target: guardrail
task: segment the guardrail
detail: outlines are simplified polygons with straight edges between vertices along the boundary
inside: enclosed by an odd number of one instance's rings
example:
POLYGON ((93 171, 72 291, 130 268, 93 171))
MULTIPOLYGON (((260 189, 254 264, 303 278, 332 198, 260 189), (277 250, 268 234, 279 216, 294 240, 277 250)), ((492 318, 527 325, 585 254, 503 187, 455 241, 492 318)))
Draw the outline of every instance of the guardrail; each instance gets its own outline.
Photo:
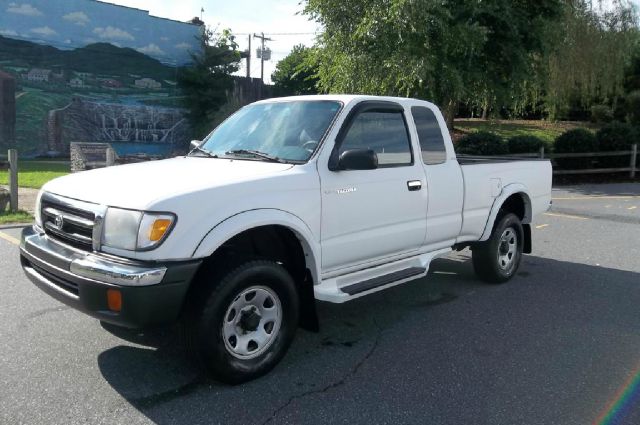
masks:
POLYGON ((14 213, 18 211, 18 154, 17 150, 13 149, 8 150, 7 160, 5 161, 0 160, 0 170, 9 170, 9 181, 10 203, 10 211, 14 213))
POLYGON ((534 158, 549 159, 553 160, 561 158, 587 158, 610 157, 620 157, 629 156, 629 167, 605 168, 592 168, 568 170, 554 168, 553 173, 557 175, 582 174, 610 173, 627 172, 631 178, 635 178, 636 172, 640 171, 640 167, 638 167, 638 144, 633 144, 630 151, 593 152, 581 153, 554 153, 550 154, 546 153, 544 148, 541 148, 539 152, 534 153, 516 154, 504 155, 507 156, 525 158, 534 158))

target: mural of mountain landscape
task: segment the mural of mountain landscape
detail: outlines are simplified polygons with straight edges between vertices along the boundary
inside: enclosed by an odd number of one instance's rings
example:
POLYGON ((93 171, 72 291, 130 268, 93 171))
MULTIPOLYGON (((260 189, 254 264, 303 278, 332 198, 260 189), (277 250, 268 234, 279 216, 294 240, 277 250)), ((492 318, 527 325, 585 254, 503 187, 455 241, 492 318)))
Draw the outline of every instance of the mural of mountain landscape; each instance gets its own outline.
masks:
POLYGON ((0 149, 16 146, 23 156, 51 155, 60 156, 68 155, 70 142, 93 142, 110 143, 120 156, 143 154, 153 157, 165 157, 183 149, 188 141, 190 132, 181 107, 181 96, 176 81, 178 67, 188 65, 192 54, 197 52, 202 28, 196 25, 152 17, 147 12, 91 0, 32 0, 28 3, 0 2, 0 80, 13 80, 1 87, 15 87, 13 106, 5 98, 4 109, 15 107, 15 131, 0 131, 0 149), (164 36, 156 38, 157 34, 171 34, 171 39, 164 36), (26 25, 32 19, 34 27, 26 25))

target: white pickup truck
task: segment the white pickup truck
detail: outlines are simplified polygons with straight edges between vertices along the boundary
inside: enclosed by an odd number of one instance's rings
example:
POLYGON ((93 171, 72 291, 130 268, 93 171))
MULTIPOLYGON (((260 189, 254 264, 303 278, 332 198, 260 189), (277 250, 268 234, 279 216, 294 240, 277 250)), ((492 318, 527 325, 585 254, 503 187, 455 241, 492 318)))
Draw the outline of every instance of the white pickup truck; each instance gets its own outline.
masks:
POLYGON ((187 332, 189 346, 215 378, 234 384, 265 374, 284 356, 298 326, 317 330, 316 300, 341 303, 425 276, 433 259, 470 246, 475 270, 480 279, 493 283, 507 282, 517 270, 523 253, 531 252, 531 217, 549 209, 552 171, 548 160, 458 159, 440 111, 431 103, 414 99, 364 96, 331 95, 271 99, 245 106, 219 126, 202 142, 193 142, 190 154, 172 159, 93 170, 55 179, 44 186, 37 201, 35 224, 22 232, 21 259, 25 274, 44 291, 64 303, 113 325, 136 328, 182 323, 187 332))

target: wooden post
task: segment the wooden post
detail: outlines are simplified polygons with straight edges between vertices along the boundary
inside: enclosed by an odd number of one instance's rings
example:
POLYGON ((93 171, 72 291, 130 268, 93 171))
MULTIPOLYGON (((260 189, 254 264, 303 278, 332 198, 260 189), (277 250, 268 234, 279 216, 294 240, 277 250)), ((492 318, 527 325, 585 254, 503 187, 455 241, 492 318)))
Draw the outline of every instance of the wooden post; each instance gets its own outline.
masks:
POLYGON ((10 201, 10 208, 11 212, 16 213, 18 210, 18 154, 17 150, 13 149, 8 149, 9 175, 10 201))
POLYGON ((545 149, 543 145, 540 149, 540 158, 543 159, 544 159, 545 151, 545 149))
POLYGON ((636 171, 637 157, 637 151, 638 145, 633 143, 632 148, 630 164, 630 176, 631 178, 635 178, 636 171))
POLYGON ((109 167, 114 165, 115 163, 115 151, 112 149, 114 148, 109 147, 106 151, 106 166, 109 167))

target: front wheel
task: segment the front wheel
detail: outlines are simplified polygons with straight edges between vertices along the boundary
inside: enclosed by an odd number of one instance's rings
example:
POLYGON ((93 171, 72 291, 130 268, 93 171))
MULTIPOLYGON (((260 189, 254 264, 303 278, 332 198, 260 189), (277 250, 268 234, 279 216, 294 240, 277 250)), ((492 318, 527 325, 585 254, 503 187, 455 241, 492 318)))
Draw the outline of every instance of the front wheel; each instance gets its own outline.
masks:
POLYGON ((483 280, 490 283, 504 283, 511 279, 518 269, 522 256, 524 241, 524 233, 520 219, 515 214, 507 213, 502 216, 496 224, 490 237, 488 240, 477 244, 472 248, 472 258, 474 269, 478 277, 483 280))
POLYGON ((193 319, 189 324, 194 340, 193 347, 202 365, 217 379, 223 382, 235 384, 254 379, 268 372, 282 359, 291 343, 298 325, 299 305, 295 283, 286 269, 274 261, 248 261, 224 274, 218 282, 210 282, 215 286, 199 314, 194 315, 193 319))

